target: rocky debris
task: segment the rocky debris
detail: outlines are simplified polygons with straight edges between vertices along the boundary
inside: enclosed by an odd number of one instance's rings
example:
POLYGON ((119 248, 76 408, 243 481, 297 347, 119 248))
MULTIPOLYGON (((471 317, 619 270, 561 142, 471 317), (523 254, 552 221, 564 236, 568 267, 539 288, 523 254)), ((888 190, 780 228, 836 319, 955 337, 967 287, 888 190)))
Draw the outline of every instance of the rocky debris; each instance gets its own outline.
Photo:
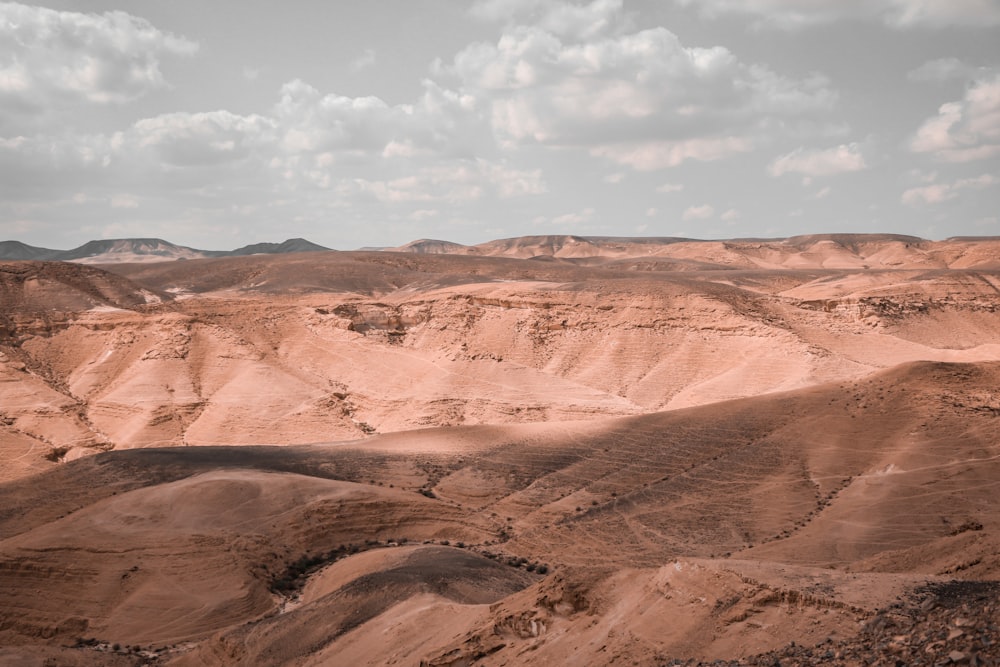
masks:
POLYGON ((791 643, 780 649, 742 659, 707 661, 675 659, 662 664, 671 666, 700 667, 799 667, 811 666, 852 667, 863 665, 875 667, 943 667, 949 665, 967 665, 971 667, 995 667, 1000 665, 1000 581, 951 581, 930 584, 879 612, 867 620, 854 638, 836 640, 829 638, 819 645, 808 647, 791 643))

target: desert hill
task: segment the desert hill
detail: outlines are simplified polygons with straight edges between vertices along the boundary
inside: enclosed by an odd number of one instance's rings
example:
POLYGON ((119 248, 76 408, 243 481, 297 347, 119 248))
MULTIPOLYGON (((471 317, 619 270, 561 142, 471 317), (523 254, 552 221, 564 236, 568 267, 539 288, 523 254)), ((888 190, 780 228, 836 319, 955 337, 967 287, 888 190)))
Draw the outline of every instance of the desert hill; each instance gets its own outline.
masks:
POLYGON ((791 237, 783 239, 741 239, 710 241, 670 237, 589 237, 566 235, 517 237, 468 246, 431 241, 419 241, 394 249, 401 252, 454 254, 527 258, 548 257, 578 260, 600 258, 607 260, 637 258, 698 262, 705 267, 754 269, 809 268, 849 269, 950 268, 1000 268, 998 257, 1000 244, 995 237, 958 237, 940 241, 930 241, 912 236, 885 234, 823 234, 791 237))
POLYGON ((731 665, 992 664, 1000 660, 1000 245, 996 239, 923 240, 902 235, 833 235, 715 242, 558 236, 521 238, 471 246, 421 240, 404 251, 323 251, 297 240, 226 256, 145 262, 146 245, 113 247, 143 261, 94 264, 39 261, 0 261, 0 665, 374 665, 727 664, 731 665))
POLYGON ((300 444, 431 426, 590 419, 698 405, 848 379, 910 361, 986 361, 1000 359, 996 296, 1000 274, 982 270, 665 270, 661 267, 529 261, 507 258, 369 252, 365 253, 298 253, 105 266, 103 271, 64 264, 43 265, 51 275, 72 273, 93 283, 99 277, 129 297, 102 300, 91 286, 67 291, 53 278, 50 288, 10 288, 5 374, 0 393, 7 432, 32 454, 17 459, 35 466, 48 458, 76 457, 96 443, 120 448, 190 444, 300 444), (66 405, 77 405, 83 418, 66 425, 66 405))
POLYGON ((99 640, 65 651, 99 661, 110 644, 157 648, 170 665, 257 661, 261 664, 313 664, 353 654, 363 664, 385 664, 393 659, 440 664, 477 655, 480 664, 551 664, 571 656, 585 664, 599 664, 605 654, 652 664, 656 656, 712 659, 778 649, 790 640, 822 644, 827 636, 852 637, 861 622, 930 581, 995 579, 1000 572, 997 479, 1000 364, 915 363, 859 380, 721 404, 600 422, 470 427, 396 434, 340 445, 132 450, 89 457, 0 489, 8 501, 0 518, 0 575, 5 604, 0 623, 5 645, 72 644, 79 638, 99 640), (43 603, 33 592, 42 584, 51 591, 43 603), (392 627, 393 644, 375 640, 392 627), (666 629, 657 619, 675 619, 666 629))

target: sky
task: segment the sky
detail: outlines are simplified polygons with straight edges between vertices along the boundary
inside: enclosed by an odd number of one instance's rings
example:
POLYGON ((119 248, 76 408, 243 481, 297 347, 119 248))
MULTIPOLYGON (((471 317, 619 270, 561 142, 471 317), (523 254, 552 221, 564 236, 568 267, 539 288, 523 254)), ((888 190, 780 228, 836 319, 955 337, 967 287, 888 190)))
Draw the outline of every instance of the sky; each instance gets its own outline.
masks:
POLYGON ((670 236, 711 239, 850 232, 902 233, 931 238, 1000 235, 1000 0, 382 0, 367 2, 332 0, 129 0, 50 0, 43 4, 0 3, 0 237, 62 250, 99 238, 156 237, 202 249, 224 249, 300 236, 332 248, 393 247, 424 237, 470 244, 523 235, 670 236))

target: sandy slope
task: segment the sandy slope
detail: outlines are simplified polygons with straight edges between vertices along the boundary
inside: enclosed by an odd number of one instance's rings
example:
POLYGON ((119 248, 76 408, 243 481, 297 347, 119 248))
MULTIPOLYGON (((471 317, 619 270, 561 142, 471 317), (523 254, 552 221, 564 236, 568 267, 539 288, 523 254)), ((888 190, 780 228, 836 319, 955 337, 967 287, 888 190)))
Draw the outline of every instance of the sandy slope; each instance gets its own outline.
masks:
MULTIPOLYGON (((650 664, 666 657, 730 658, 778 648, 789 642, 820 643, 830 635, 849 639, 864 619, 931 577, 991 578, 1000 576, 997 489, 1000 480, 996 394, 1000 364, 917 364, 898 367, 861 381, 644 416, 589 422, 474 427, 392 434, 353 444, 278 448, 193 448, 116 452, 67 464, 51 473, 1 487, 7 509, 0 517, 1 632, 7 644, 65 643, 82 636, 161 649, 178 664, 320 664, 350 654, 376 665, 421 660, 444 665, 479 654, 481 664, 605 663, 605 657, 650 664), (304 553, 333 564, 310 577, 299 602, 282 614, 267 587, 304 553), (335 551, 353 542, 358 554, 335 551), (539 580, 536 564, 552 570, 539 580)), ((101 652, 81 647, 74 655, 101 652)))

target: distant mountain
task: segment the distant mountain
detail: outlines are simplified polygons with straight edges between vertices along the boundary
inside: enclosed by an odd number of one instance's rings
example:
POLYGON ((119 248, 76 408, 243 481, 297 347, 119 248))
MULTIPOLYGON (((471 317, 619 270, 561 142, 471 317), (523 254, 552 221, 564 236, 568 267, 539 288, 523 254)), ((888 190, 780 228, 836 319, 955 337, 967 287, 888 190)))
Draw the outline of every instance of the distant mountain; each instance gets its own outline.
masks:
POLYGON ((425 254, 454 254, 471 253, 474 251, 467 246, 453 242, 431 239, 420 239, 392 249, 392 251, 425 254))
POLYGON ((311 242, 302 238, 293 238, 280 243, 259 243, 245 246, 232 251, 220 253, 220 255, 226 256, 237 255, 235 256, 258 254, 275 254, 328 251, 331 249, 311 242))
POLYGON ((161 239, 151 238, 139 238, 137 239, 111 239, 90 241, 79 247, 59 254, 52 259, 90 264, 97 263, 147 262, 154 261, 168 261, 180 259, 193 259, 210 256, 203 251, 183 246, 179 246, 161 239))
POLYGON ((871 233, 855 234, 841 233, 837 234, 818 234, 794 236, 782 240, 781 242, 787 245, 799 248, 807 248, 821 242, 825 242, 856 250, 862 245, 888 244, 893 243, 909 244, 917 246, 927 243, 925 239, 919 237, 907 235, 871 233))
POLYGON ((54 250, 31 246, 18 241, 0 241, 0 259, 11 260, 45 260, 52 259, 62 251, 54 250))
POLYGON ((57 250, 35 247, 13 240, 0 242, 0 260, 34 260, 63 261, 87 264, 142 263, 259 254, 277 254, 324 251, 329 249, 301 238, 289 239, 281 243, 260 243, 246 246, 230 251, 207 251, 179 245, 158 238, 95 239, 71 250, 57 250))
POLYGON ((877 233, 829 233, 777 238, 743 238, 719 240, 703 240, 673 237, 627 237, 560 235, 539 235, 500 239, 467 246, 440 241, 420 240, 392 249, 397 252, 420 253, 439 253, 470 256, 519 258, 540 261, 562 260, 582 266, 616 262, 638 271, 789 269, 823 268, 828 269, 971 268, 1000 269, 1000 239, 987 237, 959 237, 941 241, 932 241, 909 235, 877 233))
POLYGON ((570 258, 644 256, 652 249, 690 240, 672 237, 608 237, 598 236, 590 237, 571 235, 535 235, 500 239, 470 246, 440 240, 422 239, 393 249, 393 251, 428 254, 461 254, 487 256, 503 256, 525 258, 548 257, 570 258))
MULTIPOLYGON (((805 235, 782 238, 703 240, 672 237, 637 237, 542 235, 507 238, 469 245, 434 239, 420 239, 398 247, 364 248, 360 250, 433 255, 451 255, 532 259, 538 261, 555 259, 583 266, 609 262, 626 262, 637 271, 804 268, 1000 268, 1000 237, 957 237, 943 241, 929 241, 918 237, 893 234, 840 234, 805 235)), ((226 251, 204 250, 178 245, 156 238, 93 240, 75 249, 66 251, 35 247, 14 240, 0 242, 0 260, 51 260, 91 264, 146 263, 240 256, 322 252, 331 250, 302 238, 288 239, 280 243, 257 243, 226 251)))

